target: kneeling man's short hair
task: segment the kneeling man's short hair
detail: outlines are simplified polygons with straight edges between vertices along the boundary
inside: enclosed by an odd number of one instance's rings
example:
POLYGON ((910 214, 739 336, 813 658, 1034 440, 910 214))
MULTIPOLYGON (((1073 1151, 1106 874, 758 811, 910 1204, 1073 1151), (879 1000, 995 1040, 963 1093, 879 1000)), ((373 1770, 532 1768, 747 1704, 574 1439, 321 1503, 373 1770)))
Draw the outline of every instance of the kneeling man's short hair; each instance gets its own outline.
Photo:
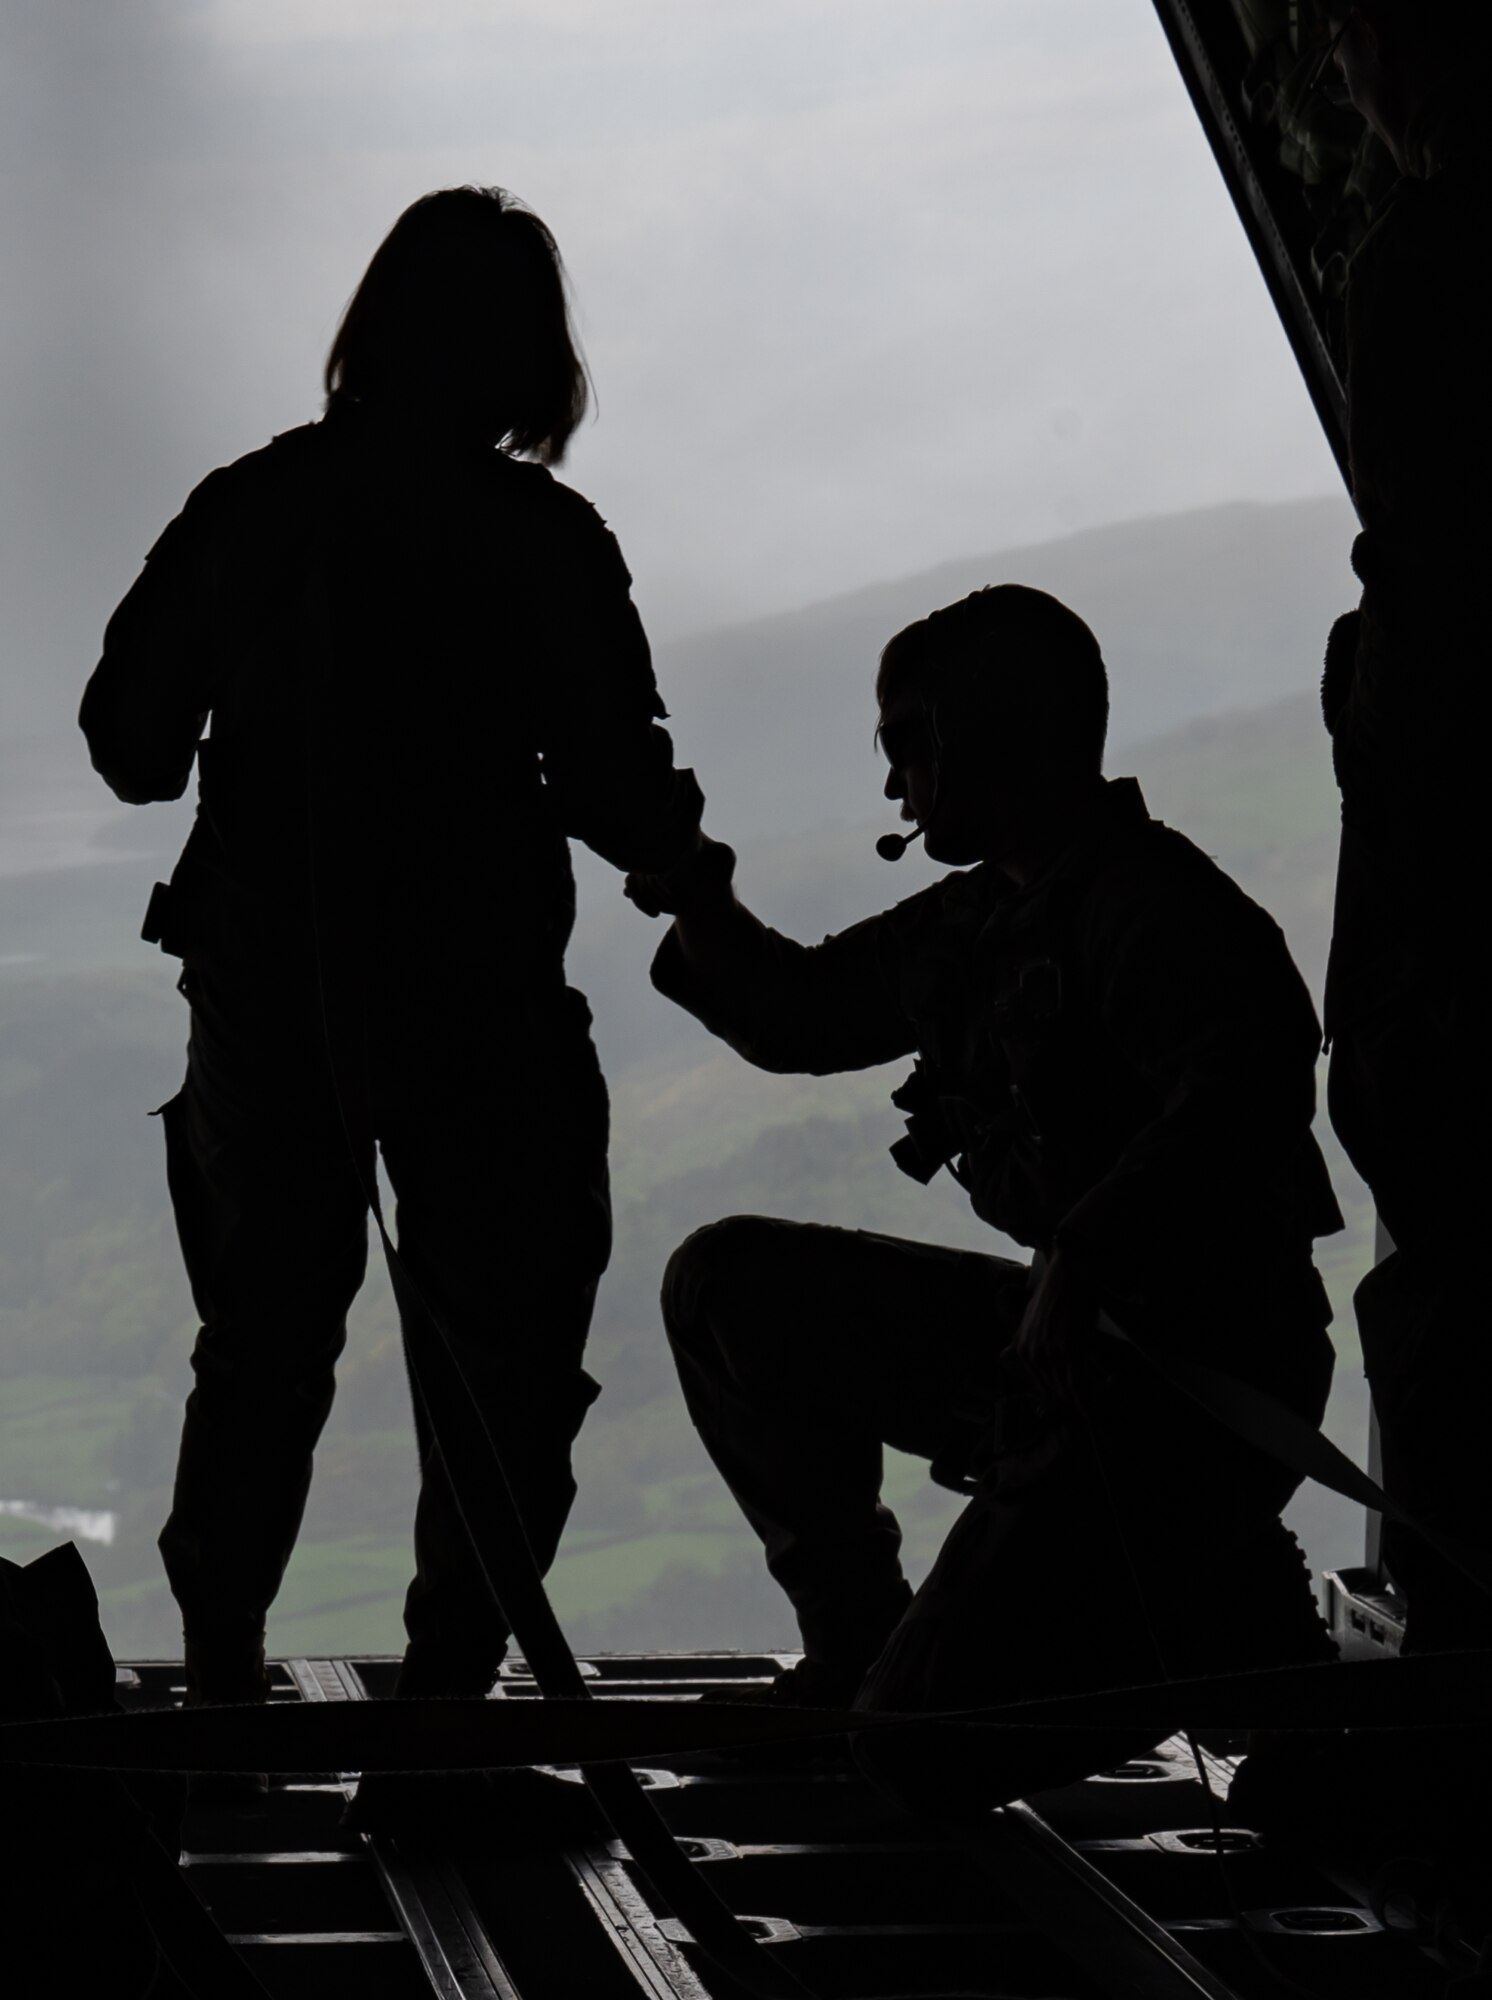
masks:
POLYGON ((1108 720, 1108 682, 1097 639, 1083 620, 1050 594, 1014 583, 985 587, 911 625, 890 640, 881 654, 876 693, 883 712, 892 698, 910 690, 921 694, 931 707, 965 717, 976 726, 981 718, 1031 734, 1050 762, 1097 772, 1101 767, 1108 720))

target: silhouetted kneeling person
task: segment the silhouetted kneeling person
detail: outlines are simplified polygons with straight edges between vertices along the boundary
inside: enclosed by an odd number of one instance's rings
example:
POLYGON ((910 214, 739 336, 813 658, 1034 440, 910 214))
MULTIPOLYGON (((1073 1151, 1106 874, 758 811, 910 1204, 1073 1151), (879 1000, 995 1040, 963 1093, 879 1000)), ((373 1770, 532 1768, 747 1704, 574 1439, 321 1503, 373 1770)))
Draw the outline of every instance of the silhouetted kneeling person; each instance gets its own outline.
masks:
MULTIPOLYGON (((1135 1347, 1192 1358, 1265 1389, 1319 1423, 1332 1374, 1329 1315, 1311 1244, 1341 1222, 1311 1127, 1320 1030, 1276 924, 1184 837, 1151 819, 1134 780, 1101 778, 1108 686, 1098 644, 1082 621, 1047 594, 1009 585, 978 592, 908 628, 884 648, 877 687, 887 783, 935 859, 967 868, 812 948, 771 931, 732 896, 725 852, 690 884, 632 883, 638 901, 677 912, 653 966, 655 984, 760 1068, 822 1074, 919 1057, 895 1101, 909 1116, 897 1164, 923 1183, 948 1165, 982 1218, 1037 1253, 1034 1265, 843 1229, 741 1215, 701 1229, 675 1252, 664 1285, 665 1320, 692 1416, 798 1615, 805 1658, 772 1685, 771 1700, 926 1712, 1331 1654, 1297 1549, 1278 1519, 1298 1481, 1168 1387, 1135 1347), (879 1494, 884 1443, 931 1460, 935 1477, 977 1490, 915 1598, 899 1566, 899 1527, 879 1494)), ((1148 1743, 1033 1734, 980 1750, 985 1801, 1119 1761, 1148 1743)), ((899 1782, 956 1795, 976 1766, 967 1743, 943 1763, 916 1743, 899 1782)))
MULTIPOLYGON (((617 543, 588 503, 550 475, 587 405, 557 251, 545 225, 500 189, 459 188, 424 197, 399 218, 351 301, 327 362, 327 415, 210 476, 191 496, 113 618, 81 712, 96 767, 131 802, 179 797, 198 758, 202 793, 195 829, 146 932, 182 959, 192 1027, 186 1083, 165 1112, 170 1190, 201 1322, 172 1508, 160 1543, 183 1620, 189 1700, 262 1699, 264 1624, 295 1542, 351 1303, 364 1277, 375 1138, 396 1194, 403 1265, 443 1318, 506 1466, 537 1562, 550 1563, 574 1495, 570 1448, 598 1388, 581 1364, 597 1284, 609 1258, 608 1107, 583 997, 564 983, 575 891, 566 837, 578 837, 623 869, 684 866, 700 841, 698 788, 674 767, 646 642, 617 543), (343 1078, 334 1087, 325 1016, 330 1019, 343 1078)), ((476 1695, 491 1687, 507 1641, 419 1409, 422 1474, 400 1693, 476 1695)))

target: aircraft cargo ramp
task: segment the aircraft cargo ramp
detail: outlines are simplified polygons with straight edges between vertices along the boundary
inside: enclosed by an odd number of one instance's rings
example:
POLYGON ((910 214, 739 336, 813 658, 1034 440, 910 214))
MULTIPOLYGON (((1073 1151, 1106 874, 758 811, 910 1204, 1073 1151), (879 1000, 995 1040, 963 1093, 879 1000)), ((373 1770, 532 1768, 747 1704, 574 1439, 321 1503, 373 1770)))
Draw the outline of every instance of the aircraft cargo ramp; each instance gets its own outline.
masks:
MULTIPOLYGON (((1145 1996, 1147 2000, 1262 2000, 1292 1990, 1318 1996, 1439 1996, 1461 1963, 1378 1921, 1349 1877, 1280 1851, 1224 1813, 1221 1861, 1210 1807, 1185 1740, 1176 1738, 1145 1760, 991 1815, 979 1836, 950 1835, 890 1812, 832 1740, 769 1755, 695 1758, 642 1774, 667 1830, 771 1959, 823 2000, 1097 2000, 1098 1996, 1145 1996)), ((325 1773, 272 1785, 264 1811, 188 1813, 181 1854, 186 1877, 266 1991, 280 2000, 637 2000, 734 2000, 619 1841, 538 1854, 508 1840, 414 1849, 344 1831, 338 1820, 356 1774, 325 1773)), ((608 1655, 582 1663, 595 1697, 685 1698, 772 1674, 788 1655, 608 1655)), ((391 1693, 396 1661, 370 1658, 277 1660, 272 1666, 275 1702, 354 1702, 391 1693)), ((143 1661, 119 1668, 120 1698, 130 1710, 180 1702, 180 1666, 143 1661)), ((506 1666, 492 1699, 534 1699, 534 1685, 521 1661, 506 1666)), ((1202 1753, 1219 1803, 1236 1762, 1222 1743, 1202 1753)), ((168 1972, 157 1989, 163 2000, 179 2000, 168 1972)))

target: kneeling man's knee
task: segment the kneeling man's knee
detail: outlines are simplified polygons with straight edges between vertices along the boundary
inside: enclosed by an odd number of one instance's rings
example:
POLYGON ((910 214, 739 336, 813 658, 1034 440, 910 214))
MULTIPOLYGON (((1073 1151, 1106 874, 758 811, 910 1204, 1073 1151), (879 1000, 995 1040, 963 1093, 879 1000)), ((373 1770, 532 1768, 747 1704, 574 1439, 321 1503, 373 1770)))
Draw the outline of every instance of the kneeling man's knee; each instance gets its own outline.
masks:
POLYGON ((709 1328, 717 1329, 721 1318, 733 1319, 739 1310, 752 1276, 761 1270, 766 1241, 774 1225, 768 1219, 752 1216, 734 1216, 703 1226, 692 1233, 674 1251, 665 1270, 661 1298, 665 1324, 671 1343, 677 1346, 709 1328))

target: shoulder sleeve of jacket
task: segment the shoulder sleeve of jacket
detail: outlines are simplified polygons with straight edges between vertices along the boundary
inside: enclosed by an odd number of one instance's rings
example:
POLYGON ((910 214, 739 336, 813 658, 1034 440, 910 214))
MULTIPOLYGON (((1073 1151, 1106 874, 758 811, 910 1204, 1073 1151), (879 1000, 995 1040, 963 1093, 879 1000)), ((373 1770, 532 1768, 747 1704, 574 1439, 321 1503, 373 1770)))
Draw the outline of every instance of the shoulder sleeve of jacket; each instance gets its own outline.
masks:
POLYGON ((221 559, 221 523, 231 485, 230 473, 219 470, 203 481, 150 549, 143 570, 108 622, 102 656, 85 690, 79 718, 96 768, 120 798, 132 803, 178 798, 189 781, 196 747, 214 701, 213 612, 217 570, 221 559))
POLYGON ((546 473, 548 484, 545 499, 557 561, 563 565, 565 584, 555 592, 556 639, 574 648, 603 642, 609 651, 605 666, 572 650, 567 663, 572 677, 584 678, 595 701, 613 709, 640 708, 659 720, 668 715, 658 692, 648 641, 631 595, 633 580, 616 536, 589 500, 546 473))
POLYGON ((656 683, 647 637, 630 594, 631 578, 616 539, 588 500, 553 480, 543 496, 543 527, 536 561, 543 567, 537 701, 546 788, 566 830, 620 869, 661 874, 685 857, 699 824, 699 795, 691 777, 674 769, 672 741, 659 724, 667 714, 656 683))
POLYGON ((1308 993, 1274 920, 1181 838, 1158 826, 1148 842, 1092 888, 1079 921, 1079 955, 1104 1034, 1128 1069, 1147 1083, 1156 1114, 1130 1138, 1109 1172, 1080 1198, 1058 1227, 1057 1240, 1121 1282, 1189 1235, 1209 1236, 1241 1203, 1253 1214, 1276 1213, 1284 1243, 1330 1232, 1341 1223, 1311 1133, 1321 1032, 1308 993))
POLYGON ((916 1046, 915 1029, 902 1003, 903 971, 922 924, 936 921, 935 888, 810 946, 785 937, 741 906, 711 934, 707 953, 694 948, 686 958, 676 927, 667 933, 652 964, 653 984, 758 1068, 780 1073, 828 1074, 868 1068, 910 1053, 916 1046))

